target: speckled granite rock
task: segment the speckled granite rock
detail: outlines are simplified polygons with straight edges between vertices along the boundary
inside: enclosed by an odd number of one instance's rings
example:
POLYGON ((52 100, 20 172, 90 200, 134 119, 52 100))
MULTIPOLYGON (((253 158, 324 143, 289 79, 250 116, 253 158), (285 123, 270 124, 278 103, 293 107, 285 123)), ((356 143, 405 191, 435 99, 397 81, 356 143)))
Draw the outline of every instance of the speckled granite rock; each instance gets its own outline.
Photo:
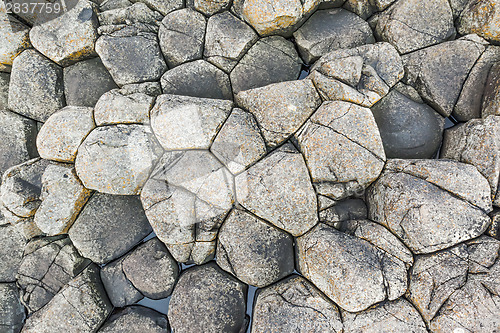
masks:
POLYGON ((30 47, 31 45, 29 38, 29 27, 22 23, 12 16, 7 16, 3 11, 0 14, 0 71, 5 72, 10 72, 14 59, 24 50, 30 47))
POLYGON ((114 312, 106 321, 98 331, 100 333, 120 333, 125 331, 132 332, 143 332, 160 333, 167 332, 168 326, 167 317, 149 308, 138 306, 131 306, 114 312))
POLYGON ((487 0, 485 1, 468 1, 457 22, 458 32, 465 35, 472 33, 476 34, 492 42, 496 42, 500 41, 500 28, 497 21, 500 19, 500 3, 496 0, 487 0))
POLYGON ((100 274, 102 282, 110 301, 115 307, 120 308, 133 304, 141 300, 144 296, 136 289, 132 283, 126 276, 123 270, 122 264, 125 257, 122 257, 105 265, 101 270, 100 274))
POLYGON ((11 282, 15 282, 17 272, 22 260, 24 247, 26 243, 25 237, 23 235, 14 225, 8 224, 2 225, 5 221, 1 213, 0 214, 0 237, 0 260, 2 264, 0 267, 0 283, 11 282))
POLYGON ((150 111, 153 106, 155 99, 154 97, 142 92, 129 92, 124 88, 120 89, 115 89, 105 93, 99 99, 95 105, 94 112, 95 122, 98 126, 119 124, 136 123, 148 124, 150 121, 150 111))
POLYGON ((4 333, 16 333, 20 332, 24 322, 25 318, 25 312, 24 308, 19 299, 19 293, 15 283, 0 283, 0 327, 4 333))

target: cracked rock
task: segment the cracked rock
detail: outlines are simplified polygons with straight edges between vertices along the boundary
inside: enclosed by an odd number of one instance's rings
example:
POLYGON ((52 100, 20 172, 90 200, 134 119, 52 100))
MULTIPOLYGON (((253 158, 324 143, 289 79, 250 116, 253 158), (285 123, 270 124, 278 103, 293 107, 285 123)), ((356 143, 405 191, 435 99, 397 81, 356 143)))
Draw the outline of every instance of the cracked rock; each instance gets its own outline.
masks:
POLYGON ((172 152, 166 153, 146 184, 141 194, 141 200, 149 221, 158 237, 167 247, 174 258, 180 262, 193 262, 197 264, 201 264, 212 259, 214 255, 217 233, 220 226, 234 203, 234 195, 233 191, 234 181, 230 172, 208 151, 196 150, 191 150, 184 152, 172 152))
POLYGON ((105 265, 101 270, 101 278, 103 285, 110 300, 114 307, 121 308, 134 304, 139 301, 144 297, 135 287, 132 283, 126 276, 123 270, 123 261, 127 256, 120 258, 105 265))
POLYGON ((17 282, 21 290, 21 299, 30 314, 39 310, 44 306, 69 282, 81 272, 90 264, 90 260, 81 257, 77 250, 67 237, 57 236, 53 237, 38 238, 29 242, 24 250, 24 256, 20 265, 18 273, 17 282))
POLYGON ((240 332, 246 330, 245 319, 247 286, 223 271, 213 262, 202 266, 189 268, 181 276, 174 290, 169 304, 168 317, 173 330, 177 333, 190 332, 240 332))
POLYGON ((294 275, 290 277, 258 292, 253 310, 252 333, 265 332, 317 332, 334 333, 343 332, 343 325, 336 305, 324 295, 308 281, 302 277, 294 275))
POLYGON ((138 2, 133 1, 136 3, 130 5, 109 10, 104 11, 98 14, 99 22, 102 27, 107 27, 111 28, 111 31, 116 31, 121 29, 125 25, 138 27, 141 29, 147 27, 157 32, 159 24, 162 18, 161 14, 150 9, 146 3, 138 2))
POLYGON ((491 201, 491 191, 487 181, 477 170, 474 166, 450 160, 389 160, 381 176, 368 191, 367 198, 370 219, 380 223, 385 226, 397 236, 416 254, 424 254, 447 248, 459 243, 479 236, 484 232, 490 223, 490 219, 487 214, 492 210, 491 201))
POLYGON ((236 177, 236 190, 238 202, 244 207, 259 217, 288 232, 294 236, 301 236, 318 223, 317 208, 317 200, 304 159, 292 144, 286 144, 273 152, 247 170, 236 177))
POLYGON ((20 301, 19 296, 19 292, 15 283, 0 283, 0 328, 2 332, 9 333, 17 333, 21 331, 25 318, 25 311, 23 306, 20 301))
POLYGON ((139 123, 144 124, 149 124, 150 121, 149 116, 155 100, 153 96, 140 92, 129 92, 124 88, 120 89, 115 89, 107 92, 100 97, 94 109, 94 115, 97 126, 123 124, 135 124, 139 123))
POLYGON ((106 321, 103 326, 99 329, 98 333, 120 333, 128 331, 129 332, 139 332, 162 333, 168 331, 168 320, 165 316, 151 309, 140 306, 132 306, 115 311, 106 321))
POLYGON ((353 220, 366 219, 368 215, 366 204, 362 199, 348 199, 341 201, 333 201, 332 199, 322 196, 317 196, 320 202, 319 209, 319 214, 320 222, 327 224, 338 229, 342 224, 342 222, 353 220))
POLYGON ((308 64, 313 63, 323 55, 335 50, 351 48, 366 44, 375 42, 372 32, 368 23, 352 12, 338 8, 335 9, 321 10, 314 13, 293 35, 295 39, 302 58, 308 64))
POLYGON ((236 95, 236 101, 238 105, 247 110, 255 116, 265 138, 267 143, 272 147, 277 146, 288 139, 292 134, 298 130, 301 126, 321 104, 321 100, 311 80, 299 80, 272 84, 264 87, 249 90, 241 92, 236 95))
POLYGON ((217 249, 217 263, 224 270, 234 275, 243 282, 260 288, 271 284, 287 276, 293 272, 294 268, 293 237, 286 233, 249 214, 239 210, 233 210, 219 230, 217 249))
POLYGON ((0 110, 2 110, 7 109, 8 105, 8 95, 10 79, 10 75, 11 74, 7 73, 0 72, 0 110))
POLYGON ((482 105, 481 116, 485 118, 490 115, 500 115, 500 62, 493 65, 490 70, 485 85, 484 93, 482 101, 482 105))
MULTIPOLYGON (((0 282, 3 283, 16 281, 16 275, 23 256, 23 252, 26 241, 21 232, 14 226, 10 224, 0 225, 0 261, 2 264, 0 267, 0 282)), ((4 223, 3 217, 0 211, 0 224, 4 223)))
POLYGON ((321 96, 324 100, 337 101, 346 101, 366 107, 370 107, 386 95, 393 86, 403 77, 404 71, 401 59, 395 48, 389 43, 382 42, 374 44, 363 45, 355 48, 333 51, 320 58, 314 65, 309 76, 313 81, 321 96))
MULTIPOLYGON (((342 6, 342 3, 344 3, 343 7, 352 12, 356 14, 365 20, 372 16, 376 12, 383 11, 388 8, 388 7, 397 0, 347 0, 337 4, 337 6, 342 6)), ((335 5, 335 0, 333 0, 333 1, 335 5)), ((339 0, 336 2, 340 2, 339 0)))
POLYGON ((5 72, 10 72, 15 58, 22 52, 32 46, 29 39, 29 34, 30 28, 13 17, 2 12, 0 15, 0 71, 5 72))
POLYGON ((78 175, 86 188, 93 189, 104 193, 126 195, 139 194, 151 171, 162 153, 162 148, 157 142, 151 130, 148 126, 134 124, 132 125, 116 125, 96 128, 85 138, 84 142, 80 145, 75 163, 75 167, 78 175))
POLYGON ((100 264, 104 264, 123 255, 148 235, 152 231, 138 197, 134 196, 123 196, 95 193, 90 199, 68 232, 70 238, 74 245, 83 256, 90 259, 94 262, 100 264))
POLYGON ((192 6, 198 11, 202 13, 207 16, 211 16, 215 14, 223 11, 229 8, 232 4, 232 0, 187 0, 186 3, 188 7, 192 6))
POLYGON ((339 101, 323 103, 296 135, 300 150, 304 153, 305 159, 311 173, 312 180, 315 184, 318 192, 335 200, 339 200, 351 195, 357 191, 363 190, 376 180, 384 167, 385 155, 377 125, 370 110, 355 104, 339 101))
POLYGON ((151 112, 151 126, 159 142, 165 150, 194 149, 208 149, 224 122, 231 112, 233 103, 231 101, 214 99, 172 95, 162 95, 157 98, 156 103, 151 112))
POLYGON ((496 0, 486 0, 484 1, 468 1, 457 22, 457 28, 460 34, 466 35, 467 34, 476 34, 494 43, 500 41, 500 28, 497 21, 500 19, 500 3, 496 0))

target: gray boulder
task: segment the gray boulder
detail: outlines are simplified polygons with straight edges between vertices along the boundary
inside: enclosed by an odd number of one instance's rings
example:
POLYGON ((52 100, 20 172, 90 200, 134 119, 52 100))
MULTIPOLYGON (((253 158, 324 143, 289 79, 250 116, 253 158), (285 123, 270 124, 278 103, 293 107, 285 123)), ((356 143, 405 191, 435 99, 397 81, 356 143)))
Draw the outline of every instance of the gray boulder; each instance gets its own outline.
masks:
POLYGON ((18 333, 21 331, 25 318, 25 310, 19 299, 19 292, 15 283, 0 283, 0 327, 4 333, 18 333))
POLYGON ((194 7, 198 11, 202 13, 207 16, 211 16, 215 14, 223 11, 229 8, 232 4, 232 0, 186 0, 186 7, 194 7))
POLYGON ((383 11, 388 8, 388 7, 397 0, 348 0, 344 1, 336 0, 326 0, 328 4, 328 2, 333 2, 334 7, 342 6, 348 10, 356 14, 365 20, 371 17, 374 13, 383 11))
POLYGON ((158 32, 158 27, 162 18, 161 14, 151 9, 143 2, 135 2, 132 4, 125 4, 122 6, 114 6, 115 8, 101 12, 98 15, 99 22, 101 26, 99 29, 99 34, 117 32, 123 29, 123 31, 119 34, 128 33, 131 31, 139 31, 144 32, 151 31, 158 32))
POLYGON ((144 297, 134 286, 124 273, 122 264, 125 257, 122 257, 105 265, 101 270, 100 274, 103 285, 110 300, 114 307, 120 308, 134 304, 139 301, 144 297))
POLYGON ((29 38, 29 34, 30 28, 12 16, 2 12, 0 15, 0 72, 10 72, 13 64, 13 60, 22 52, 26 49, 30 48, 31 44, 29 38))
POLYGON ((348 199, 340 201, 334 201, 330 204, 322 205, 321 203, 325 201, 327 202, 332 199, 322 196, 318 196, 320 204, 319 209, 319 217, 321 222, 334 227, 343 231, 345 231, 343 228, 344 224, 351 220, 360 220, 367 219, 368 215, 366 204, 362 199, 348 199))
POLYGON ((500 115, 500 63, 495 63, 491 68, 487 77, 487 81, 485 83, 485 87, 482 102, 481 117, 485 118, 490 115, 500 115))
MULTIPOLYGON (((26 241, 21 232, 14 226, 10 224, 0 225, 0 261, 3 263, 0 267, 0 283, 11 282, 16 282, 16 275, 20 264, 23 257, 23 253, 26 241)), ((0 224, 4 223, 3 217, 0 212, 0 217, 2 217, 0 224)))
POLYGON ((100 333, 111 333, 134 332, 141 333, 139 332, 161 333, 168 332, 168 320, 165 316, 151 309, 140 306, 131 306, 116 311, 110 316, 98 331, 100 333))
POLYGON ((472 1, 468 0, 457 22, 457 28, 459 33, 464 35, 469 34, 476 34, 484 38, 493 43, 496 43, 500 41, 500 30, 497 23, 500 18, 500 12, 499 8, 500 4, 497 0, 479 1, 472 1))
POLYGON ((131 124, 136 123, 149 124, 150 122, 149 116, 155 100, 155 98, 143 92, 138 92, 128 91, 128 89, 123 88, 121 89, 114 89, 102 95, 97 102, 94 109, 94 116, 97 126, 121 124, 131 124))
POLYGON ((127 252, 151 232, 151 228, 145 215, 138 197, 132 196, 116 196, 99 193, 95 193, 90 199, 78 217, 68 233, 74 245, 83 256, 90 259, 94 262, 99 264, 103 264, 119 257, 127 252))
POLYGON ((0 110, 6 109, 8 105, 8 95, 10 79, 10 75, 11 74, 7 73, 0 72, 0 110))
MULTIPOLYGON (((175 10, 180 9, 184 6, 184 0, 171 0, 167 1, 157 0, 143 0, 141 1, 149 7, 158 12, 162 15, 165 16, 171 12, 175 10)), ((138 0, 131 0, 132 3, 140 2, 138 0)))

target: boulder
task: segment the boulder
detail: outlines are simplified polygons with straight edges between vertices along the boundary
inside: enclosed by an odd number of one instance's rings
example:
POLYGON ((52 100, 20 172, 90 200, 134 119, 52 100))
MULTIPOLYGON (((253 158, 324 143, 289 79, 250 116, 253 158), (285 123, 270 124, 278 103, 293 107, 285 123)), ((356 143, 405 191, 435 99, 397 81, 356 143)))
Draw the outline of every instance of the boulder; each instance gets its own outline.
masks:
POLYGON ((123 124, 135 124, 139 123, 144 124, 149 124, 150 122, 149 116, 155 100, 155 98, 143 92, 136 92, 128 91, 124 88, 109 91, 102 95, 97 102, 94 109, 94 116, 97 126, 123 124))
POLYGON ((0 72, 10 72, 15 58, 26 49, 30 48, 31 44, 29 38, 29 34, 30 28, 12 16, 2 12, 0 15, 0 72))
POLYGON ((140 306, 131 306, 116 311, 110 316, 98 331, 100 333, 119 333, 127 331, 130 332, 139 332, 162 333, 168 331, 168 322, 166 316, 163 315, 151 309, 140 306))
POLYGON ((21 331, 25 318, 25 310, 19 299, 19 292, 15 283, 0 283, 0 327, 2 328, 2 332, 9 333, 17 333, 21 331))
POLYGON ((23 252, 26 242, 25 238, 15 225, 8 224, 2 225, 5 221, 1 213, 0 214, 1 221, 0 222, 0 260, 2 264, 0 267, 0 283, 12 282, 16 282, 16 275, 23 257, 23 252))
POLYGON ((144 296, 138 291, 124 273, 122 264, 125 257, 122 257, 105 265, 101 270, 101 274, 100 274, 103 285, 110 300, 114 307, 119 308, 134 304, 141 300, 144 296))
POLYGON ((457 28, 459 33, 464 35, 469 34, 476 34, 484 38, 493 43, 496 43, 500 41, 500 28, 497 21, 500 19, 500 2, 496 0, 487 0, 485 1, 468 1, 465 6, 457 22, 457 28))

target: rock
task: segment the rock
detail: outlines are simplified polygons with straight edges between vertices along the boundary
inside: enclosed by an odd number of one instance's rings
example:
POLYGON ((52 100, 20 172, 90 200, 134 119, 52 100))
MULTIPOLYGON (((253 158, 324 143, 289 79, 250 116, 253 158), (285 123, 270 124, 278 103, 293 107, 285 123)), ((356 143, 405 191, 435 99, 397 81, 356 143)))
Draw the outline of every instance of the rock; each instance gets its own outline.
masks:
POLYGON ((343 327, 339 312, 335 304, 326 297, 312 284, 302 277, 294 275, 264 289, 259 290, 256 299, 253 312, 252 332, 277 332, 281 331, 292 332, 324 332, 333 333, 342 332, 343 327))
POLYGON ((304 159, 300 153, 290 144, 286 144, 273 152, 241 174, 236 177, 236 190, 238 202, 244 207, 259 217, 288 232, 295 236, 301 236, 318 223, 317 208, 317 200, 304 159))
POLYGON ((443 133, 444 118, 427 105, 421 101, 416 101, 396 88, 374 105, 371 109, 379 130, 382 141, 387 158, 404 158, 408 159, 431 158, 434 156, 441 145, 443 133))
POLYGON ((111 76, 98 57, 91 59, 79 62, 71 66, 64 68, 64 86, 67 105, 76 106, 95 107, 94 106, 103 94, 117 87, 111 76))
POLYGON ((152 29, 157 33, 159 24, 162 18, 161 14, 152 10, 145 3, 137 2, 129 6, 115 9, 102 12, 98 14, 99 22, 101 26, 106 26, 111 27, 113 31, 121 30, 124 25, 133 27, 132 30, 138 28, 143 32, 152 29), (146 27, 147 25, 148 29, 142 29, 146 27))
MULTIPOLYGON (((343 7, 352 12, 356 14, 365 20, 372 16, 376 12, 383 11, 397 0, 348 0, 344 3, 343 7)), ((335 6, 342 6, 342 4, 340 3, 335 6)))
POLYGON ((358 313, 350 313, 346 311, 342 311, 342 315, 345 333, 364 332, 379 332, 383 331, 389 333, 407 332, 422 333, 427 332, 426 326, 417 310, 407 301, 403 298, 390 302, 383 303, 374 307, 358 313))
POLYGON ((111 312, 113 308, 107 297, 99 277, 99 269, 96 265, 91 264, 79 275, 72 280, 56 294, 46 306, 28 318, 22 332, 30 333, 33 332, 41 333, 68 332, 95 332, 106 319, 111 312))
POLYGON ((220 226, 232 207, 234 202, 233 188, 234 184, 233 176, 216 158, 207 151, 199 150, 191 150, 184 152, 167 152, 164 156, 146 184, 141 194, 141 200, 149 221, 159 239, 166 245, 172 255, 177 261, 201 264, 212 259, 214 255, 217 233, 220 226))
POLYGON ((133 3, 128 0, 105 0, 99 5, 100 13, 104 12, 117 9, 122 9, 133 5, 133 3))
POLYGON ((311 80, 298 80, 272 84, 272 85, 241 92, 236 95, 236 101, 238 105, 247 110, 255 116, 260 127, 261 127, 263 136, 271 147, 277 146, 288 139, 295 132, 296 132, 321 104, 321 100, 311 80))
POLYGON ((18 273, 17 282, 21 290, 21 300, 26 307, 29 313, 36 312, 46 305, 61 289, 81 272, 90 264, 90 260, 81 257, 77 250, 67 237, 58 236, 54 237, 46 237, 33 240, 28 243, 24 251, 24 256, 20 265, 18 273))
POLYGON ((34 26, 30 32, 30 39, 33 46, 41 53, 56 63, 62 66, 67 66, 77 62, 96 55, 94 46, 98 37, 97 32, 97 28, 99 24, 97 18, 97 6, 91 2, 86 0, 79 0, 73 8, 56 18, 34 26))
POLYGON ((147 81, 154 81, 158 80, 168 67, 163 59, 156 35, 150 32, 126 32, 121 34, 111 35, 103 35, 97 40, 95 48, 101 59, 104 65, 108 70, 115 82, 120 86, 133 83, 139 83, 147 81))
POLYGON ((198 11, 202 13, 207 16, 211 16, 215 14, 223 11, 229 8, 232 4, 232 0, 187 0, 185 4, 189 7, 194 7, 198 11))
POLYGON ((127 95, 140 93, 141 94, 145 94, 150 96, 155 97, 162 94, 160 82, 143 82, 145 83, 136 84, 132 84, 124 85, 120 90, 120 92, 127 95))
POLYGON ((500 62, 493 65, 490 70, 487 77, 487 81, 485 83, 484 93, 483 95, 482 102, 481 117, 485 118, 490 115, 500 115, 500 62))
POLYGON ((119 257, 128 251, 150 233, 151 229, 138 198, 134 196, 116 196, 99 193, 95 193, 84 208, 69 231, 69 236, 75 246, 83 256, 90 259, 94 262, 99 264, 103 264, 119 257))
POLYGON ((154 104, 155 98, 142 92, 129 92, 125 88, 120 89, 114 89, 102 95, 97 102, 94 109, 94 115, 97 126, 121 124, 131 124, 136 123, 149 124, 150 111, 154 104))
POLYGON ((125 331, 134 332, 141 332, 162 333, 168 331, 168 322, 166 316, 163 315, 151 309, 140 306, 133 306, 115 311, 99 330, 98 333, 120 333, 125 331))
POLYGON ((169 304, 168 315, 172 328, 176 333, 189 332, 239 332, 245 330, 244 324, 245 320, 247 286, 243 284, 223 271, 214 263, 210 263, 203 266, 190 268, 182 274, 174 290, 169 304))
POLYGON ((235 108, 218 133, 210 149, 210 150, 229 170, 233 175, 243 171, 249 166, 258 160, 266 154, 266 146, 257 123, 253 115, 240 109, 235 108))
POLYGON ((376 180, 384 167, 385 157, 381 138, 376 123, 370 110, 354 104, 340 101, 323 103, 296 135, 297 141, 300 149, 303 153, 314 183, 319 185, 318 192, 334 199, 339 200, 352 195, 357 191, 363 190, 376 180))
POLYGON ((179 269, 177 263, 172 257, 165 246, 156 238, 154 238, 141 245, 125 257, 122 263, 122 268, 125 275, 132 284, 138 290, 145 296, 152 299, 161 299, 170 296, 179 273, 179 269))
POLYGON ((500 3, 496 0, 488 0, 486 1, 468 1, 457 22, 457 28, 459 33, 464 35, 469 34, 476 34, 484 38, 493 43, 500 41, 500 28, 498 25, 498 21, 500 18, 500 3))
POLYGON ((40 130, 37 137, 37 147, 40 157, 54 161, 71 163, 75 161, 78 148, 83 141, 87 136, 95 127, 93 116, 93 108, 83 107, 68 106, 52 114, 43 125, 40 130))
POLYGON ((441 152, 441 158, 453 159, 458 161, 476 166, 479 171, 489 182, 491 189, 491 195, 493 202, 496 206, 500 205, 500 195, 498 195, 498 184, 500 177, 500 145, 499 141, 500 135, 500 117, 494 116, 490 116, 485 119, 475 119, 445 131, 443 145, 441 152))
POLYGON ((105 265, 101 270, 101 279, 107 294, 114 307, 121 308, 133 304, 139 301, 144 297, 134 286, 124 273, 122 264, 125 257, 122 257, 105 265))
POLYGON ((243 211, 233 210, 219 230, 217 248, 217 263, 224 270, 234 275, 243 282, 260 288, 271 284, 289 275, 294 271, 293 239, 290 235, 243 211))
POLYGON ((30 49, 23 52, 15 59, 13 64, 9 89, 9 95, 8 106, 12 111, 41 122, 46 121, 50 115, 65 106, 63 82, 63 69, 44 57, 35 50, 30 49))
POLYGON ((301 61, 294 47, 293 43, 279 36, 273 36, 258 40, 247 52, 233 70, 230 75, 233 92, 236 94, 242 91, 265 86, 271 84, 285 81, 296 80, 299 76, 301 68, 301 61))
POLYGON ((491 221, 486 213, 492 211, 490 193, 491 191, 486 179, 480 174, 474 166, 449 160, 389 160, 381 176, 368 191, 367 196, 369 211, 369 218, 385 226, 397 236, 416 254, 424 254, 447 248, 459 243, 479 236, 485 231, 491 221))
POLYGON ((24 322, 25 318, 25 312, 24 308, 19 299, 19 293, 15 283, 0 283, 0 327, 2 328, 2 332, 9 333, 16 333, 20 332, 24 322))
MULTIPOLYGON (((183 0, 171 0, 167 1, 157 0, 141 0, 144 4, 165 16, 171 12, 178 9, 180 9, 184 6, 183 0)), ((138 0, 131 0, 131 2, 135 2, 134 3, 138 2, 138 0)))
POLYGON ((206 24, 207 24, 205 17, 200 13, 189 8, 185 8, 169 13, 162 21, 159 30, 159 40, 161 49, 164 55, 169 68, 175 67, 184 63, 202 58, 205 35, 206 24))
POLYGON ((168 94, 189 96, 194 97, 218 99, 225 99, 232 100, 231 84, 227 74, 215 66, 204 60, 197 60, 192 62, 186 63, 169 70, 161 77, 161 82, 163 93, 168 94))
POLYGON ((335 8, 336 9, 322 10, 316 12, 293 34, 302 58, 308 64, 312 63, 325 54, 334 50, 351 48, 366 44, 375 42, 372 32, 368 24, 358 16, 353 13, 343 9, 335 8))
POLYGON ((157 142, 150 128, 146 126, 134 124, 135 125, 118 125, 96 128, 87 136, 79 148, 75 163, 75 167, 78 175, 86 188, 97 190, 103 193, 129 195, 138 194, 146 181, 151 171, 162 153, 161 147, 157 142))
POLYGON ((8 95, 10 79, 10 74, 8 73, 4 73, 0 72, 0 110, 5 110, 8 106, 8 95))
POLYGON ((346 101, 366 107, 370 107, 387 94, 391 88, 403 77, 404 71, 401 59, 395 48, 390 43, 378 43, 365 45, 350 49, 333 51, 320 58, 314 65, 309 76, 313 81, 323 100, 338 101, 346 101))
POLYGON ((206 60, 221 69, 227 72, 232 71, 242 57, 259 38, 252 28, 229 12, 224 12, 216 15, 209 18, 207 23, 204 53, 206 60))
POLYGON ((0 15, 0 72, 10 72, 15 58, 22 52, 32 46, 29 39, 29 34, 30 28, 19 21, 11 15, 6 15, 3 11, 0 15))
POLYGON ((9 168, 22 163, 38 155, 35 142, 37 133, 36 122, 12 112, 5 110, 0 110, 0 154, 2 157, 0 160, 0 175, 4 173, 9 168))
POLYGON ((233 106, 232 101, 171 95, 162 95, 158 97, 155 105, 151 112, 151 126, 159 142, 165 150, 192 149, 208 149, 223 124, 229 115, 233 106))
POLYGON ((403 0, 397 2, 387 10, 378 16, 375 32, 378 39, 391 43, 402 54, 412 52, 432 45, 441 43, 455 37, 456 32, 453 22, 452 11, 449 2, 446 0, 431 1, 403 0))
MULTIPOLYGON (((319 214, 320 222, 327 224, 338 229, 342 226, 344 222, 347 222, 351 220, 359 220, 366 219, 368 216, 367 207, 363 200, 359 199, 348 199, 336 202, 323 208, 321 203, 319 209, 319 214)), ((332 199, 322 196, 318 196, 318 200, 332 199)))
POLYGON ((446 42, 407 54, 402 57, 405 69, 406 75, 405 79, 406 83, 415 87, 423 98, 427 102, 443 116, 448 117, 452 112, 455 105, 458 100, 465 82, 474 65, 485 49, 485 41, 473 35, 463 37, 457 40, 446 42), (456 66, 457 62, 462 65, 456 66))
POLYGON ((0 227, 0 261, 3 263, 0 267, 0 283, 11 282, 16 282, 16 275, 23 256, 23 252, 26 241, 24 237, 14 225, 7 224, 0 227))

